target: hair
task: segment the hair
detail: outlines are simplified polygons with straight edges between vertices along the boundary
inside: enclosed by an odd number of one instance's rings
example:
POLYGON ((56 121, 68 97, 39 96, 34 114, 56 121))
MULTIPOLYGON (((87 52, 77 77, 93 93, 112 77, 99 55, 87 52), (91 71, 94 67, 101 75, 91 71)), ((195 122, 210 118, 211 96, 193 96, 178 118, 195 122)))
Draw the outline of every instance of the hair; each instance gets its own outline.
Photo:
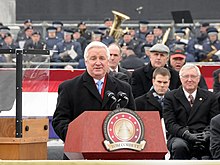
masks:
POLYGON ((199 68, 194 64, 190 63, 187 63, 184 65, 183 66, 180 70, 179 73, 180 78, 181 77, 183 70, 190 69, 195 69, 198 75, 201 76, 201 73, 199 68))
POLYGON ((160 68, 156 68, 153 73, 153 79, 155 79, 157 75, 168 76, 170 80, 171 76, 171 75, 169 71, 169 70, 163 67, 158 67, 160 68))
POLYGON ((106 51, 106 53, 109 60, 110 56, 110 53, 108 48, 104 43, 97 41, 91 41, 93 42, 89 43, 85 49, 84 54, 84 59, 87 60, 88 56, 88 52, 91 48, 98 47, 104 48, 106 51))
POLYGON ((119 49, 120 55, 122 55, 122 51, 121 47, 118 43, 114 42, 115 43, 111 43, 108 47, 108 48, 113 45, 117 46, 119 49))

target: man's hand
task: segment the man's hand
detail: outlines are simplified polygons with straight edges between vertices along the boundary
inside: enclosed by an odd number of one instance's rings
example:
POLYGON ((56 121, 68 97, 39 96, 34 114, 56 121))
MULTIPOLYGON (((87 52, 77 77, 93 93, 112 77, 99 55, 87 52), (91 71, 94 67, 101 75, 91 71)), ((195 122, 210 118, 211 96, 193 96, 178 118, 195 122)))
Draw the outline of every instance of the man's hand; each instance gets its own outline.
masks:
POLYGON ((197 137, 205 142, 209 142, 210 140, 210 132, 209 131, 205 131, 201 133, 200 136, 197 137))
POLYGON ((187 129, 183 134, 183 138, 188 141, 195 142, 204 142, 205 141, 203 137, 203 133, 190 133, 187 129))

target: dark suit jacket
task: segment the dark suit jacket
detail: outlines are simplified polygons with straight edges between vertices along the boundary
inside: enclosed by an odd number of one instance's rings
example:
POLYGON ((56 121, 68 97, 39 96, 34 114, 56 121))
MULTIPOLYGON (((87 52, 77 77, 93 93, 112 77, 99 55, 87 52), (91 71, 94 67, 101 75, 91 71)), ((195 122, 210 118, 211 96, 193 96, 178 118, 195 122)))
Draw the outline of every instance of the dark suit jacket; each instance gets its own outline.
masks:
POLYGON ((218 114, 220 112, 216 97, 215 96, 212 92, 199 88, 198 87, 197 92, 195 100, 192 109, 189 102, 185 96, 185 95, 181 86, 179 88, 166 93, 165 95, 164 102, 164 110, 163 115, 167 131, 171 135, 168 139, 168 144, 171 137, 182 137, 183 133, 187 130, 188 130, 192 133, 196 133, 204 131, 209 131, 209 126, 211 118, 218 114))
MULTIPOLYGON (((65 81, 59 86, 58 91, 58 96, 56 108, 53 118, 52 124, 55 131, 60 138, 65 142, 65 139, 68 127, 68 124, 85 111, 96 111, 100 110, 105 111, 116 109, 114 107, 110 107, 113 101, 105 95, 102 100, 101 96, 98 91, 94 81, 92 77, 91 77, 86 70, 83 74, 73 79, 65 81)), ((130 109, 135 110, 135 104, 130 85, 113 77, 108 75, 106 82, 105 92, 108 90, 115 93, 116 96, 119 91, 126 93, 129 100, 128 104, 127 104, 126 108, 130 109)), ((125 105, 126 100, 120 104, 125 105)))
POLYGON ((211 119, 210 126, 210 133, 211 131, 210 140, 210 151, 213 159, 220 159, 220 115, 219 115, 215 116, 215 117, 211 119))
POLYGON ((138 97, 135 99, 136 109, 138 111, 159 111, 161 119, 162 117, 162 109, 161 104, 157 101, 153 95, 153 91, 149 91, 149 92, 143 95, 138 97))
POLYGON ((136 69, 141 67, 145 65, 143 60, 138 57, 134 54, 135 55, 131 55, 127 57, 123 60, 120 62, 120 66, 126 69, 136 69))
POLYGON ((131 77, 131 72, 130 72, 126 69, 119 66, 118 67, 118 72, 121 72, 125 74, 129 77, 130 80, 131 77))
MULTIPOLYGON (((148 63, 147 65, 136 70, 132 73, 132 76, 130 82, 132 87, 132 91, 135 98, 144 94, 148 92, 152 86, 152 78, 154 69, 151 64, 152 63, 148 63)), ((179 77, 179 76, 178 72, 173 69, 169 68, 166 68, 170 71, 171 75, 171 78, 169 88, 170 90, 178 88, 181 84, 179 77)))

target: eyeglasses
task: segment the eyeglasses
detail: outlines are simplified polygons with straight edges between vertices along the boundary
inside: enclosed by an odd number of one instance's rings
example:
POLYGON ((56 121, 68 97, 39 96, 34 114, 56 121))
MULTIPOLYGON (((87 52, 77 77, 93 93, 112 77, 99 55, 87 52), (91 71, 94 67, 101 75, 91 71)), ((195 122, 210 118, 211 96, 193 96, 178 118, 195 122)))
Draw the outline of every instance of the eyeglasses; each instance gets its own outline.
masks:
POLYGON ((198 75, 180 75, 180 77, 186 79, 190 79, 188 78, 194 79, 200 76, 198 75))
POLYGON ((110 56, 119 56, 119 54, 110 54, 110 56))

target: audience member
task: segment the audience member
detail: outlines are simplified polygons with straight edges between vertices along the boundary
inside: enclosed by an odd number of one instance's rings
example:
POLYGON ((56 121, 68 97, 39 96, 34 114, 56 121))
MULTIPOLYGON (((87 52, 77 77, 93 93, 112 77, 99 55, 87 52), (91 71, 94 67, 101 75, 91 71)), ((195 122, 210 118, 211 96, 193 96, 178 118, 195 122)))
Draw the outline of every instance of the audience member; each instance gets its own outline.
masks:
MULTIPOLYGON (((82 74, 74 79, 68 80, 62 83, 59 87, 58 92, 58 96, 56 108, 53 118, 52 124, 55 131, 60 138, 65 142, 67 132, 69 123, 79 116, 79 115, 85 111, 98 111, 96 110, 105 111, 113 110, 116 108, 111 105, 113 101, 106 95, 106 91, 110 91, 116 94, 120 91, 126 93, 129 100, 128 104, 126 104, 126 108, 130 109, 135 110, 135 106, 134 99, 132 94, 130 85, 111 76, 107 74, 109 68, 108 63, 108 59, 110 58, 110 54, 108 49, 106 45, 98 41, 94 41, 89 44, 86 48, 84 53, 84 57, 86 65, 86 71, 82 74)), ((122 102, 124 106, 125 104, 122 102)))
POLYGON ((153 77, 152 82, 153 86, 151 87, 150 91, 143 95, 136 98, 135 100, 136 106, 136 110, 139 111, 159 111, 160 117, 163 118, 163 101, 165 93, 169 90, 170 77, 171 77, 169 70, 163 67, 159 67, 161 68, 156 68, 153 73, 153 77))
POLYGON ((220 158, 220 115, 217 115, 211 119, 210 126, 210 150, 212 157, 212 159, 217 160, 219 160, 220 158))
POLYGON ((34 26, 33 25, 32 19, 26 19, 23 23, 23 27, 20 27, 20 29, 17 34, 17 41, 16 39, 17 43, 19 41, 23 41, 26 35, 25 33, 25 29, 30 26, 34 26))
POLYGON ((219 49, 220 51, 220 40, 218 38, 218 30, 216 28, 212 27, 211 27, 207 29, 208 37, 208 41, 203 43, 203 54, 201 54, 200 59, 199 61, 210 62, 215 62, 220 61, 220 58, 215 54, 219 49), (212 53, 214 49, 215 51, 215 52, 210 54, 211 51, 212 53))
POLYGON ((78 62, 80 58, 81 59, 83 58, 82 55, 82 51, 80 43, 72 40, 73 31, 70 29, 65 29, 64 32, 64 40, 61 40, 63 41, 57 43, 57 47, 56 52, 55 52, 53 57, 52 60, 56 62, 78 62))
POLYGON ((165 123, 166 128, 168 132, 168 138, 167 145, 171 155, 171 159, 208 159, 210 155, 209 148, 210 133, 209 126, 211 118, 218 114, 220 112, 217 100, 214 94, 208 90, 204 90, 198 87, 199 82, 201 74, 199 68, 193 64, 185 64, 181 69, 179 73, 182 86, 178 88, 166 93, 164 101, 164 110, 163 115, 165 123))
POLYGON ((154 69, 155 69, 159 67, 165 67, 170 71, 171 75, 170 83, 169 88, 170 90, 178 88, 181 84, 179 77, 178 72, 171 68, 167 67, 167 65, 166 65, 169 58, 170 49, 165 45, 163 44, 155 44, 154 46, 150 48, 150 56, 149 54, 150 61, 147 65, 136 70, 132 73, 131 81, 130 81, 132 88, 133 94, 135 98, 144 94, 148 92, 152 86, 152 77, 154 69))
POLYGON ((124 59, 120 62, 120 66, 126 69, 137 69, 144 66, 145 64, 143 60, 137 57, 137 55, 135 53, 133 48, 128 46, 126 49, 126 58, 124 59))
POLYGON ((120 62, 122 59, 122 51, 120 47, 117 43, 113 43, 111 44, 110 44, 108 48, 109 48, 110 53, 109 66, 111 71, 114 72, 121 72, 127 75, 128 77, 129 80, 131 76, 131 73, 125 69, 121 67, 120 66, 120 62))
POLYGON ((135 38, 137 38, 137 40, 141 42, 145 41, 145 37, 148 31, 148 26, 149 22, 144 20, 140 20, 142 21, 139 21, 139 29, 136 31, 135 38))
POLYGON ((26 41, 24 45, 24 49, 42 49, 40 50, 44 49, 44 44, 41 40, 41 36, 40 32, 36 31, 35 30, 32 34, 30 39, 26 41))
POLYGON ((63 40, 64 38, 63 23, 60 21, 53 21, 52 24, 52 26, 56 28, 56 36, 59 38, 57 39, 63 40))
MULTIPOLYGON (((186 62, 186 55, 184 51, 185 50, 181 48, 177 48, 175 49, 170 53, 170 57, 168 63, 169 66, 175 70, 179 72, 182 67, 186 62)), ((205 89, 209 90, 208 89, 208 87, 204 78, 202 74, 199 82, 199 87, 205 89)))
POLYGON ((213 74, 213 81, 214 79, 213 83, 214 81, 213 86, 213 92, 218 93, 220 93, 220 69, 218 69, 214 71, 213 74))

